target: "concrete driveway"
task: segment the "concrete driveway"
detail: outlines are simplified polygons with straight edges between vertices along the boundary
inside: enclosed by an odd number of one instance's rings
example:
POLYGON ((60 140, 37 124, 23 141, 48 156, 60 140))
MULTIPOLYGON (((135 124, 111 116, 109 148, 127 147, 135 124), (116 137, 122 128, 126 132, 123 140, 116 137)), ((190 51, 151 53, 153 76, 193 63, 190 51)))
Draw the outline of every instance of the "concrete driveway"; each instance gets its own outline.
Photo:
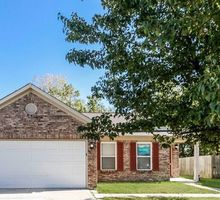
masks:
POLYGON ((82 189, 70 190, 54 190, 35 189, 37 190, 31 189, 1 189, 0 192, 0 200, 93 200, 95 199, 89 190, 82 189))

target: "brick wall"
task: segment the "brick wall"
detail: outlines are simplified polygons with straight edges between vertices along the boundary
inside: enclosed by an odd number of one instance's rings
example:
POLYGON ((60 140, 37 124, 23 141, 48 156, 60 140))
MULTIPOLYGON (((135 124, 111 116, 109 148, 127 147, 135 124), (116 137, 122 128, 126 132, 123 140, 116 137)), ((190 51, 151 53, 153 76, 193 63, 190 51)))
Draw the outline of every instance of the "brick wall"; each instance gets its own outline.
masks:
POLYGON ((77 128, 81 123, 75 119, 54 106, 48 103, 34 94, 30 93, 13 103, 1 109, 0 110, 0 139, 77 139, 81 137, 77 132, 77 128), (37 113, 32 116, 27 114, 25 111, 25 106, 31 102, 36 104, 38 108, 37 113))
MULTIPOLYGON (((77 131, 77 127, 82 124, 76 119, 49 103, 40 98, 36 94, 30 93, 25 96, 19 99, 13 103, 8 105, 0 110, 0 139, 40 139, 44 140, 51 139, 59 139, 72 140, 81 138, 77 131), (25 106, 29 103, 34 103, 37 105, 38 109, 37 113, 32 116, 27 114, 25 111, 25 106)), ((95 187, 97 181, 96 160, 96 149, 88 150, 88 184, 89 188, 95 187)))
MULTIPOLYGON (((51 139, 65 139, 69 140, 76 139, 80 139, 80 135, 77 132, 77 127, 82 124, 76 119, 75 119, 54 106, 43 100, 36 95, 31 93, 30 93, 15 102, 1 109, 0 110, 0 139, 44 139, 42 140, 51 139), (25 106, 29 103, 34 103, 37 105, 38 109, 37 113, 32 116, 28 115, 25 111, 25 106)), ((168 180, 170 176, 169 155, 169 149, 159 149, 159 171, 130 171, 130 140, 125 140, 123 145, 124 155, 123 161, 124 171, 99 171, 97 176, 97 154, 96 147, 91 149, 90 146, 91 142, 88 142, 88 187, 93 188, 96 186, 97 180, 102 181, 145 181, 164 180, 168 180)), ((173 146, 172 157, 173 162, 172 173, 173 176, 177 176, 179 171, 178 160, 178 151, 173 146)))
POLYGON ((169 149, 161 149, 160 147, 159 154, 159 171, 131 171, 130 168, 130 142, 132 141, 124 141, 124 169, 123 171, 101 171, 101 169, 98 173, 98 181, 104 182, 105 181, 149 181, 164 180, 168 180, 170 176, 169 154, 169 149))
POLYGON ((97 151, 96 146, 93 142, 89 142, 88 155, 88 175, 89 173, 88 180, 88 188, 90 189, 94 189, 92 188, 96 187, 98 181, 97 166, 97 151), (90 148, 90 144, 94 145, 94 148, 90 148))
POLYGON ((171 172, 171 176, 174 177, 178 177, 179 175, 180 170, 179 167, 179 149, 177 146, 176 148, 174 144, 171 148, 172 148, 172 165, 171 165, 172 167, 171 172))

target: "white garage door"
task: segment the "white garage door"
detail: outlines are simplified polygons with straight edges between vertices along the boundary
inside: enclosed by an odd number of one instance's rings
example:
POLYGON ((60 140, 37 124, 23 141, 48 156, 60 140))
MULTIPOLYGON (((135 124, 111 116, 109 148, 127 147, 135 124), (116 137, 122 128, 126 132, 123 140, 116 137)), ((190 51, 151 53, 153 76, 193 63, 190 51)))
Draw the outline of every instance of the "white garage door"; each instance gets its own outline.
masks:
POLYGON ((85 141, 0 141, 0 188, 82 188, 86 187, 86 148, 85 141))

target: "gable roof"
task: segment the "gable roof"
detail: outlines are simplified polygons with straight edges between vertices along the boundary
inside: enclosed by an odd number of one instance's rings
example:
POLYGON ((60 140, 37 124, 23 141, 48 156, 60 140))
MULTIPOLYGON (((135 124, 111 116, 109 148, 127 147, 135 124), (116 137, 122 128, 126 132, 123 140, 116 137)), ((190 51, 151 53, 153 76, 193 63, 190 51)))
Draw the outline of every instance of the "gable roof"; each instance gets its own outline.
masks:
POLYGON ((68 106, 56 98, 48 94, 42 90, 38 87, 33 84, 30 83, 26 85, 17 90, 1 99, 0 100, 0 109, 1 109, 8 105, 12 103, 31 92, 44 100, 49 103, 53 105, 61 110, 66 113, 77 119, 81 122, 83 123, 87 123, 91 121, 90 118, 79 112, 68 106))

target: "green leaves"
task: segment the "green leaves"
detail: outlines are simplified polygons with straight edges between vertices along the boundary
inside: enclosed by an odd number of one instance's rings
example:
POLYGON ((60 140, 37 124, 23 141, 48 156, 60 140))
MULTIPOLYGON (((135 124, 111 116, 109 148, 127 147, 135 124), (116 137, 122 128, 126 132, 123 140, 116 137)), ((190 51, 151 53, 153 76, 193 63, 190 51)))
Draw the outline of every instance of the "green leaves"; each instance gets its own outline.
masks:
POLYGON ((94 94, 98 97, 106 98, 116 109, 116 114, 129 119, 129 123, 112 125, 109 120, 105 121, 105 116, 97 118, 85 128, 87 137, 100 138, 106 132, 109 137, 113 138, 120 132, 130 132, 138 130, 150 132, 159 127, 164 126, 169 127, 176 138, 182 137, 191 142, 198 141, 206 143, 220 141, 220 93, 220 84, 219 80, 220 74, 220 36, 219 32, 220 22, 220 10, 218 0, 185 1, 161 0, 136 0, 132 1, 102 0, 102 5, 105 9, 103 15, 94 15, 91 24, 75 13, 69 18, 61 17, 64 24, 64 31, 66 35, 66 40, 74 44, 78 42, 87 45, 85 49, 72 48, 67 55, 67 61, 82 66, 88 66, 94 69, 104 69, 106 73, 93 88, 94 94), (96 49, 93 44, 97 44, 96 49))
POLYGON ((98 112, 109 111, 110 109, 105 107, 101 102, 101 99, 97 98, 93 96, 89 96, 88 95, 86 103, 83 99, 80 98, 80 92, 74 88, 72 84, 68 83, 68 81, 63 76, 50 74, 47 74, 44 76, 36 78, 35 83, 37 85, 43 90, 61 101, 70 107, 80 112, 98 112))
MULTIPOLYGON (((206 111, 206 115, 204 119, 205 124, 206 124, 210 127, 214 126, 219 125, 220 121, 220 88, 219 90, 220 82, 220 67, 218 66, 213 66, 211 67, 206 69, 204 72, 203 76, 201 76, 200 81, 196 84, 195 85, 195 90, 194 99, 200 99, 200 107, 202 107, 206 108, 205 113, 206 111)), ((204 114, 204 111, 203 113, 200 114, 204 114)))

